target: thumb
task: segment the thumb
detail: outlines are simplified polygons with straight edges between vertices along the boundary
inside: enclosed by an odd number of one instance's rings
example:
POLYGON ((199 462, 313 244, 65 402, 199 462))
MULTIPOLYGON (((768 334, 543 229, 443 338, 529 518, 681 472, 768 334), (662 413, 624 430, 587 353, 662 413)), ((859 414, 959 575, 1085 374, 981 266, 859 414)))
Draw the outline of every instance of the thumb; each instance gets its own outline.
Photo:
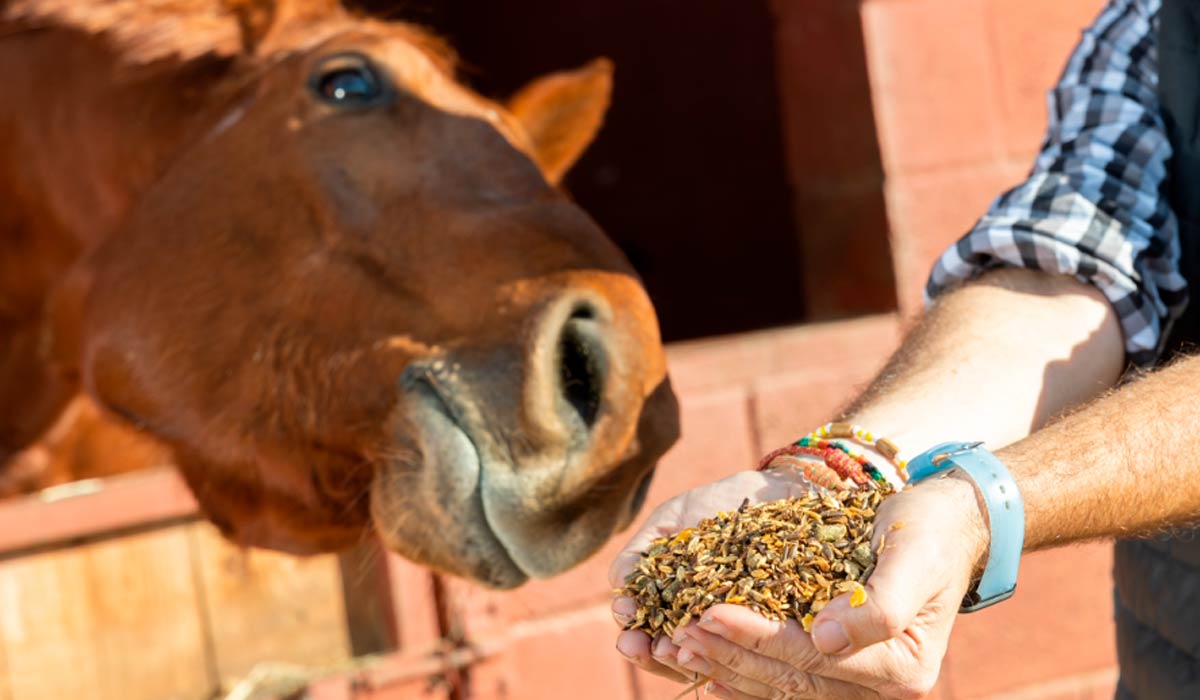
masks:
POLYGON ((953 616, 968 584, 974 560, 966 540, 976 523, 963 521, 971 516, 969 511, 951 506, 932 489, 915 488, 890 498, 881 509, 876 537, 877 565, 865 586, 867 597, 858 607, 851 606, 849 593, 832 600, 815 619, 812 631, 814 644, 823 654, 841 654, 857 650, 896 637, 911 627, 919 614, 931 604, 954 608, 943 612, 953 616), (956 601, 950 606, 944 600, 956 601))
POLYGON ((851 605, 849 595, 842 595, 830 602, 816 617, 812 630, 813 642, 818 651, 827 655, 847 653, 896 637, 909 627, 923 607, 936 593, 917 583, 928 578, 930 562, 919 556, 910 556, 905 551, 885 552, 865 588, 867 592, 866 601, 857 607, 851 605))

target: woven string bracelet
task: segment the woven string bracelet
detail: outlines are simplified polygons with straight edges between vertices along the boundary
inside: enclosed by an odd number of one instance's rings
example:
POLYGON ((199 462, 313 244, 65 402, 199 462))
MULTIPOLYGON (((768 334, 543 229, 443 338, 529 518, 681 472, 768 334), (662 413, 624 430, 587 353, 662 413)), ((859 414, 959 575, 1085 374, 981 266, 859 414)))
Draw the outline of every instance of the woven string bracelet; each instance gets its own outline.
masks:
POLYGON ((840 438, 854 440, 866 446, 874 448, 894 465, 900 473, 903 480, 907 482, 907 461, 899 458, 899 448, 891 441, 885 437, 877 436, 870 431, 858 425, 842 422, 831 422, 819 427, 807 436, 808 439, 840 438))
POLYGON ((907 465, 908 461, 899 457, 900 449, 890 440, 885 437, 879 436, 858 425, 842 422, 832 422, 819 427, 807 436, 808 440, 828 438, 836 438, 851 439, 876 450, 895 466, 899 477, 904 482, 908 481, 907 465))
POLYGON ((792 445, 773 451, 761 460, 758 469, 762 470, 774 466, 791 466, 801 471, 807 480, 827 488, 834 488, 848 480, 859 487, 873 481, 875 486, 887 484, 886 477, 862 454, 836 439, 849 439, 874 448, 894 465, 901 481, 908 482, 907 461, 899 458, 899 448, 885 437, 879 437, 860 426, 848 423, 833 422, 819 427, 792 445), (802 457, 818 458, 820 462, 802 459, 802 457))

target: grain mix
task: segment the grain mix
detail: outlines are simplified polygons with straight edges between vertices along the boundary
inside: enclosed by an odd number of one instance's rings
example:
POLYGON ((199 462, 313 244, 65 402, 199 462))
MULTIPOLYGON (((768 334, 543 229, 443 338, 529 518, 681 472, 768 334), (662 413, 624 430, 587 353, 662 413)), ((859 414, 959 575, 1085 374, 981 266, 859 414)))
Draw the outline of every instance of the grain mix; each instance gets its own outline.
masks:
POLYGON ((886 488, 814 493, 800 497, 757 504, 746 501, 736 510, 720 513, 670 537, 655 539, 618 593, 637 600, 637 613, 625 628, 642 630, 651 636, 670 635, 711 606, 722 603, 741 604, 773 620, 797 619, 808 632, 813 618, 833 597, 850 592, 852 606, 866 602, 865 582, 874 568, 876 553, 871 546, 876 508, 892 490, 886 488))

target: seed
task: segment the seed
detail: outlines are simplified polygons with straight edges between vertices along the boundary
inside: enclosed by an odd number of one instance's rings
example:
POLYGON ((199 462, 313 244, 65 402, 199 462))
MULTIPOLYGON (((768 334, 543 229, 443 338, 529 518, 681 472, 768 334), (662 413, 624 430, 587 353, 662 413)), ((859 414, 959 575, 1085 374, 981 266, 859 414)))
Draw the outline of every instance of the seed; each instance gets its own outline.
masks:
POLYGON ((870 544, 876 508, 890 492, 890 488, 815 493, 796 498, 757 504, 743 503, 736 511, 722 512, 672 536, 655 539, 620 592, 636 599, 639 609, 626 629, 640 629, 653 636, 667 634, 695 619, 712 605, 723 603, 742 604, 772 620, 795 619, 811 625, 812 617, 835 596, 850 592, 852 604, 865 602, 866 592, 862 585, 874 568, 875 556, 870 544))

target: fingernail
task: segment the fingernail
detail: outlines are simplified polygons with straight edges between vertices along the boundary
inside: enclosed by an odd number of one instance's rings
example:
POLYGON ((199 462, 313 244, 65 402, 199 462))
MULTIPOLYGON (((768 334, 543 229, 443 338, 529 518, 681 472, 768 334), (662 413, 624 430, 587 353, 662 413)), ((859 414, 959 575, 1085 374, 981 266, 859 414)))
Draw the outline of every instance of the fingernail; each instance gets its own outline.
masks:
POLYGON ((814 644, 818 651, 827 655, 838 654, 849 647, 850 642, 843 626, 835 620, 827 620, 819 623, 814 627, 812 635, 814 644))
POLYGON ((706 694, 712 695, 716 697, 731 700, 733 697, 729 690, 720 684, 713 682, 711 682, 706 685, 705 690, 706 694))
POLYGON ((674 644, 678 645, 688 639, 687 633, 683 631, 676 631, 674 635, 672 640, 674 644))
POLYGON ((637 657, 632 653, 622 648, 622 642, 624 641, 624 637, 619 637, 615 645, 618 652, 623 656, 628 659, 633 660, 637 657))
POLYGON ((621 597, 614 600, 611 606, 611 610, 614 618, 620 625, 625 626, 634 619, 634 614, 636 611, 636 602, 631 599, 625 597, 621 597))
POLYGON ((710 616, 704 616, 698 624, 701 628, 716 635, 724 637, 728 637, 728 629, 724 624, 710 616))
POLYGON ((711 665, 705 658, 696 655, 690 650, 686 649, 682 649, 677 656, 677 660, 680 665, 687 669, 695 672, 701 676, 705 676, 710 675, 711 665))

